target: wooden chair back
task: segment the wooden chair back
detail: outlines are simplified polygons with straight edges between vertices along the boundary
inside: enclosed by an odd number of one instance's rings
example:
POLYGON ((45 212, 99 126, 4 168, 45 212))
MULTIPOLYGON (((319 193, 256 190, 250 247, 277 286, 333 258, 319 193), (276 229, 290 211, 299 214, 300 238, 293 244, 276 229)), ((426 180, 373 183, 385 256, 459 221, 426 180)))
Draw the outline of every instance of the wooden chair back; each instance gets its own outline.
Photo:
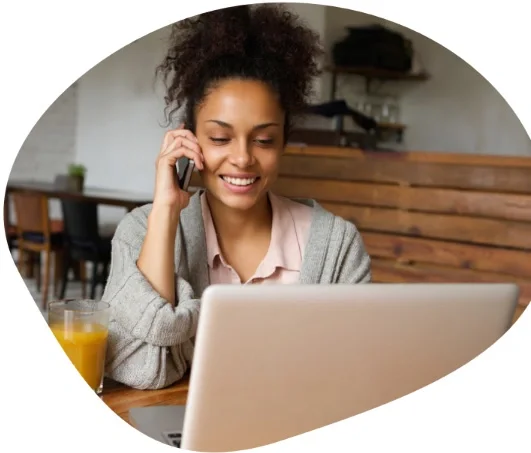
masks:
POLYGON ((49 243, 51 231, 48 202, 48 198, 42 195, 36 193, 12 192, 12 196, 14 204, 16 219, 16 227, 19 239, 23 241, 28 233, 37 234, 42 234, 44 239, 44 243, 49 243))

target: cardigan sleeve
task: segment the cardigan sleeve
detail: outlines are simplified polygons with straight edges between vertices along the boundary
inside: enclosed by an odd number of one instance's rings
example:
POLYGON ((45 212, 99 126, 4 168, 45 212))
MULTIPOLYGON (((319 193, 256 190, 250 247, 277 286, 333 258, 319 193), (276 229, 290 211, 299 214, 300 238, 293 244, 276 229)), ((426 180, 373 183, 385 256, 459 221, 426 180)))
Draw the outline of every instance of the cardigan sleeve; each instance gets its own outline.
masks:
POLYGON ((335 274, 334 283, 347 284, 370 283, 372 279, 371 264, 371 259, 366 250, 365 244, 359 231, 354 224, 336 216, 335 220, 336 232, 335 237, 341 237, 340 245, 336 245, 337 249, 337 253, 335 261, 335 274))
POLYGON ((159 388, 171 384, 182 377, 190 364, 193 347, 192 341, 196 333, 201 299, 195 297, 193 287, 184 279, 176 275, 176 291, 177 299, 175 308, 157 292, 153 288, 137 267, 137 261, 147 229, 147 215, 149 207, 141 207, 126 215, 119 225, 113 238, 110 271, 103 298, 111 307, 106 366, 107 376, 136 388, 159 388))

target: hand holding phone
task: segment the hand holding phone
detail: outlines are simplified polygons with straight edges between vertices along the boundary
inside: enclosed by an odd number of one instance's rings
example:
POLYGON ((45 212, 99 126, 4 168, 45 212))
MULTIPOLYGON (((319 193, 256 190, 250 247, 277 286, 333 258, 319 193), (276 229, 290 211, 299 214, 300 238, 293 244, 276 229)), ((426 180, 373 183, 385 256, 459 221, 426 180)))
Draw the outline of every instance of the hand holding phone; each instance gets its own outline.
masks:
POLYGON ((204 167, 204 159, 197 139, 191 131, 186 130, 183 125, 177 129, 168 131, 165 135, 157 161, 157 165, 154 200, 153 201, 154 206, 169 207, 172 212, 179 211, 185 208, 189 201, 189 195, 186 191, 190 182, 193 170, 196 166, 201 171, 204 167))

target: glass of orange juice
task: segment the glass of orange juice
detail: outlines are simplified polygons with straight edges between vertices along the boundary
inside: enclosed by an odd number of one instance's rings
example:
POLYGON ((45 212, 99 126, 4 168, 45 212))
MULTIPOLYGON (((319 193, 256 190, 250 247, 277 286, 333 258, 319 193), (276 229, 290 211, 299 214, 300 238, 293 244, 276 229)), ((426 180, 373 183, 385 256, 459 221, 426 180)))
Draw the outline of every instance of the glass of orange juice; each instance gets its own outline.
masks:
POLYGON ((50 302, 48 306, 48 324, 54 335, 70 360, 87 383, 97 394, 101 394, 103 387, 103 381, 110 309, 109 303, 87 299, 79 300, 72 299, 50 302))

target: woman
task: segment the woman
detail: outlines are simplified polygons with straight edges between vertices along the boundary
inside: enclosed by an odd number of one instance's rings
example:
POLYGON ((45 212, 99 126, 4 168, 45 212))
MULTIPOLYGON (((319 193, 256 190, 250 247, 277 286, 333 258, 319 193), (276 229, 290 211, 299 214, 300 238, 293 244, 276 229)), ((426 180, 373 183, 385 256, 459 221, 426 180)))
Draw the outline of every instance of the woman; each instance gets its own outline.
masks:
POLYGON ((275 180, 293 116, 301 111, 311 91, 312 80, 318 73, 316 59, 321 51, 317 36, 281 8, 268 5, 257 7, 238 7, 213 12, 174 25, 169 52, 159 69, 168 85, 166 99, 170 119, 179 109, 184 108, 184 126, 166 133, 158 158, 153 203, 130 212, 118 226, 114 239, 110 274, 104 297, 112 305, 108 350, 107 375, 116 380, 139 389, 163 388, 179 380, 190 367, 202 293, 208 285, 216 283, 321 283, 357 283, 370 281, 370 262, 359 234, 354 225, 329 213, 312 200, 293 201, 274 195, 270 189, 275 180), (191 197, 180 189, 176 179, 175 164, 183 155, 193 160, 202 177, 205 188, 191 197))

